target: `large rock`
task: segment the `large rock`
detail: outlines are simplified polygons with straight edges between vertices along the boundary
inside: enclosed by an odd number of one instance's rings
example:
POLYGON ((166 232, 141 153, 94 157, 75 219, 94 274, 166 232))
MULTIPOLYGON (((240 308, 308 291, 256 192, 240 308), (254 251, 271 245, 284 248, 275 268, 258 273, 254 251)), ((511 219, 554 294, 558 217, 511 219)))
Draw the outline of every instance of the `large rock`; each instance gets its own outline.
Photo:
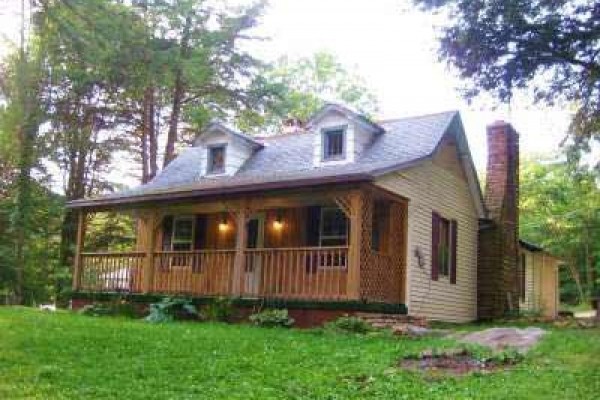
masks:
POLYGON ((546 332, 545 330, 535 327, 530 327, 523 329, 508 327, 504 328, 492 328, 467 334, 459 340, 466 343, 472 343, 489 347, 494 350, 501 350, 509 348, 513 348, 522 353, 526 352, 539 341, 546 332))

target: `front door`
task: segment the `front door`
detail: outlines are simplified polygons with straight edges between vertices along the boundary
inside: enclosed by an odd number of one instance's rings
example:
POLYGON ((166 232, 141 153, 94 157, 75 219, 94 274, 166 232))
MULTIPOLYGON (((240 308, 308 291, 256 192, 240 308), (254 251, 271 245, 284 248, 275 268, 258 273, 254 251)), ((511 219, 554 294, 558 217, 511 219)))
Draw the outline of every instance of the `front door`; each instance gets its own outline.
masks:
MULTIPOLYGON (((244 293, 252 295, 258 295, 260 290, 261 264, 261 257, 257 254, 249 253, 249 257, 246 257, 244 286, 244 293)), ((252 215, 248 221, 246 226, 247 232, 247 249, 259 249, 264 247, 264 231, 265 215, 261 213, 252 215)))

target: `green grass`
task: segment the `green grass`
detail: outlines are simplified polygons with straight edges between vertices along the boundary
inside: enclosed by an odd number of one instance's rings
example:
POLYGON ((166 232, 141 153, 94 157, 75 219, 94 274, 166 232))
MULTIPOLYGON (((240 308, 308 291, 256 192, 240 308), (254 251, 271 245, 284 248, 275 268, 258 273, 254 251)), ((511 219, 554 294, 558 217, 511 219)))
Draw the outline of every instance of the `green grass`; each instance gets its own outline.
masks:
POLYGON ((600 390, 600 330, 555 330, 513 370, 488 375, 432 379, 393 368, 399 357, 431 347, 452 346, 452 342, 440 339, 422 339, 418 340, 323 333, 307 331, 257 328, 250 326, 201 323, 180 323, 153 325, 144 322, 107 317, 95 318, 64 312, 49 314, 28 308, 0 308, 0 399, 96 399, 383 399, 596 399, 600 390))

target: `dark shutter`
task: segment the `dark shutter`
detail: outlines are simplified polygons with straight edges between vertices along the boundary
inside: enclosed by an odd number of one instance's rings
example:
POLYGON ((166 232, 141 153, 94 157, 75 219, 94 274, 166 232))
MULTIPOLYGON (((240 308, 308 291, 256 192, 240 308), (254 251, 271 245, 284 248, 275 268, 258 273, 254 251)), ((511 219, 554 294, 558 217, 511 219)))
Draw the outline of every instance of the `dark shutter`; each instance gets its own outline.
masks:
MULTIPOLYGON (((206 230, 207 222, 206 215, 201 214, 197 214, 195 218, 194 231, 194 237, 193 250, 201 250, 206 248, 206 230)), ((197 253, 192 255, 192 271, 195 273, 202 273, 202 262, 201 255, 197 253)))
MULTIPOLYGON (((306 246, 313 247, 319 246, 320 224, 321 210, 321 206, 311 206, 307 208, 306 231, 306 246)), ((319 262, 318 258, 315 254, 313 257, 307 257, 305 261, 306 265, 306 271, 309 273, 315 273, 317 270, 319 262)))
POLYGON ((307 208, 306 233, 306 245, 310 247, 317 246, 319 245, 320 226, 321 206, 311 206, 307 208))
POLYGON ((171 251, 171 243, 173 231, 173 216, 164 216, 162 223, 162 247, 163 251, 171 251))
POLYGON ((450 284, 456 284, 457 272, 457 221, 452 219, 451 224, 451 250, 450 255, 451 253, 450 277, 450 284))
POLYGON ((194 247, 193 245, 194 250, 201 250, 206 248, 206 230, 207 222, 206 215, 198 214, 195 219, 194 242, 194 247))
POLYGON ((439 274, 439 239, 440 217, 438 213, 434 211, 432 214, 432 236, 431 259, 431 279, 437 282, 439 274))

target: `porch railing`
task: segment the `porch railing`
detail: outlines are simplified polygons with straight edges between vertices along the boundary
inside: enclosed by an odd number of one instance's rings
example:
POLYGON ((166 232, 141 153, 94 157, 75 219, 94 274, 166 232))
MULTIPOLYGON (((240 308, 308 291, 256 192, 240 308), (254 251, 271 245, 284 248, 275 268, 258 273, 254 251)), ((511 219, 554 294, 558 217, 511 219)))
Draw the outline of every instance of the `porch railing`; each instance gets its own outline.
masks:
POLYGON ((348 251, 347 247, 313 247, 309 248, 283 248, 261 249, 246 249, 245 254, 245 270, 243 276, 243 295, 252 297, 312 299, 341 299, 346 298, 348 251))
POLYGON ((240 295, 250 297, 307 299, 347 299, 347 285, 348 247, 343 247, 310 247, 298 248, 246 249, 244 253, 244 267, 239 276, 239 282, 234 282, 236 250, 168 251, 158 251, 153 254, 153 263, 151 272, 144 269, 146 252, 81 253, 81 274, 79 286, 82 290, 101 292, 120 292, 139 293, 145 290, 154 293, 200 295, 240 295), (144 282, 150 282, 150 287, 144 287, 144 282), (147 273, 152 273, 151 277, 143 276, 147 273))
POLYGON ((107 291, 114 292, 137 292, 141 290, 141 274, 145 253, 143 252, 104 252, 100 253, 81 253, 81 262, 82 268, 79 285, 83 290, 99 292, 107 291))

